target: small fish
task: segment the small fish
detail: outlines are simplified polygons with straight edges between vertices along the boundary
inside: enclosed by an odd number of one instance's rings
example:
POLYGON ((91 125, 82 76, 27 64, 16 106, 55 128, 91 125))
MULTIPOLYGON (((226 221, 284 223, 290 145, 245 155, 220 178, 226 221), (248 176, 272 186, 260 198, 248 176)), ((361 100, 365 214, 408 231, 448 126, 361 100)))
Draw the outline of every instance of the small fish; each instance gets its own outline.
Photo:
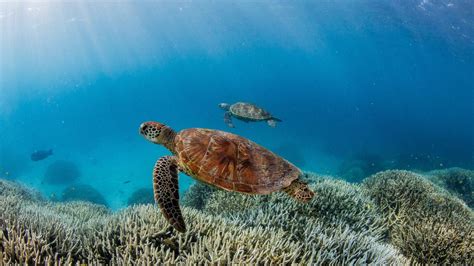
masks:
POLYGON ((128 181, 124 181, 123 184, 127 184, 131 182, 130 180, 126 180, 128 181))
POLYGON ((51 149, 49 150, 41 150, 33 152, 30 157, 32 161, 39 161, 45 159, 50 156, 53 155, 53 150, 51 149))

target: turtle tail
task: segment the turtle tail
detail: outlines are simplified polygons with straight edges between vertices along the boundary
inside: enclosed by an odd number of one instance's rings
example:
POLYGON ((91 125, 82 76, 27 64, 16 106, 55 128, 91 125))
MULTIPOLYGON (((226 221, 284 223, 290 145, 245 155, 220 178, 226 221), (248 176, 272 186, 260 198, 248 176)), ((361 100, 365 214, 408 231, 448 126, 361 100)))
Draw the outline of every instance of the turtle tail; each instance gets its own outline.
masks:
POLYGON ((284 192, 294 199, 300 202, 305 203, 311 200, 314 196, 314 192, 310 189, 306 183, 298 179, 292 182, 289 186, 283 189, 284 192))

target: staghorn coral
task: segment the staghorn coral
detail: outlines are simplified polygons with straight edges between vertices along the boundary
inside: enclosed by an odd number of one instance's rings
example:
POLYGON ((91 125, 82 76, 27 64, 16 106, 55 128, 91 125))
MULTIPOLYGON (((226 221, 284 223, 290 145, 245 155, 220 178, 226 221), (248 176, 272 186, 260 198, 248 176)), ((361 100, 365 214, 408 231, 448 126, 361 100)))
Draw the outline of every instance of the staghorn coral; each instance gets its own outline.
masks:
POLYGON ((142 188, 138 189, 128 198, 127 203, 128 206, 138 204, 154 204, 154 200, 153 189, 149 188, 142 188))
POLYGON ((51 210, 60 215, 65 215, 79 221, 84 222, 95 219, 99 219, 104 218, 109 215, 113 213, 104 205, 94 204, 90 202, 80 201, 73 201, 71 202, 65 202, 61 204, 52 204, 48 205, 51 210))
POLYGON ((378 204, 385 214, 389 227, 389 236, 391 243, 398 247, 406 256, 410 257, 423 264, 471 264, 474 260, 474 213, 464 203, 433 184, 419 175, 406 171, 385 171, 372 176, 364 181, 363 185, 367 194, 378 204))
POLYGON ((425 173, 428 179, 438 185, 444 188, 456 196, 464 201, 469 207, 474 208, 474 171, 460 168, 448 168, 450 169, 436 170, 425 173))
POLYGON ((63 190, 61 200, 65 202, 72 201, 85 201, 89 202, 103 205, 107 206, 106 200, 104 198, 96 189, 89 185, 85 184, 79 184, 70 186, 63 190))
POLYGON ((1 179, 0 180, 0 196, 4 197, 9 196, 14 196, 18 198, 19 200, 32 201, 40 201, 44 200, 40 193, 34 190, 26 188, 20 184, 13 181, 9 181, 1 179))
POLYGON ((311 187, 315 194, 315 198, 307 204, 300 204, 282 193, 276 193, 264 196, 250 196, 222 191, 217 191, 212 194, 203 210, 212 215, 216 215, 238 221, 244 221, 249 226, 264 226, 281 228, 291 232, 296 236, 304 235, 304 231, 310 223, 320 222, 329 227, 334 227, 348 226, 351 230, 369 235, 380 240, 386 235, 385 222, 376 205, 371 199, 365 196, 359 187, 340 180, 324 180, 311 187))
POLYGON ((50 184, 67 184, 71 183, 75 181, 79 178, 81 174, 78 168, 75 163, 69 161, 59 160, 49 165, 45 172, 43 182, 50 184))
MULTIPOLYGON (((26 201, 19 201, 17 197, 13 196, 7 197, 0 197, 1 206, 0 219, 0 239, 0 264, 4 264, 8 265, 15 264, 46 264, 50 265, 53 262, 61 264, 76 261, 82 261, 85 257, 85 251, 82 246, 84 235, 80 232, 88 227, 88 220, 84 217, 92 217, 97 216, 94 209, 93 214, 86 213, 91 210, 83 208, 68 211, 70 212, 76 212, 77 216, 71 216, 67 215, 63 212, 56 210, 58 205, 44 202, 26 201), (80 213, 81 209, 85 213, 80 213)), ((77 205, 67 207, 70 208, 77 208, 77 205)))
POLYGON ((214 264, 219 263, 282 263, 294 260, 310 260, 309 254, 302 252, 295 253, 301 244, 284 239, 284 235, 279 232, 268 232, 258 228, 250 229, 243 229, 238 226, 224 223, 224 221, 211 217, 206 216, 194 209, 182 208, 188 224, 192 224, 192 229, 184 234, 175 235, 168 230, 169 226, 156 208, 150 205, 137 205, 118 214, 105 222, 94 239, 89 244, 91 250, 98 250, 91 259, 101 263, 123 264, 123 262, 148 263, 185 263, 189 264, 204 263, 214 264), (272 251, 274 257, 266 256, 272 251))
POLYGON ((230 219, 211 215, 183 206, 183 214, 190 228, 185 234, 177 234, 173 232, 157 208, 151 205, 139 205, 127 208, 119 213, 111 214, 90 204, 85 204, 78 208, 78 203, 59 204, 30 201, 24 202, 12 196, 0 197, 3 210, 0 216, 0 249, 0 264, 78 264, 82 263, 123 265, 127 264, 266 264, 364 264, 368 263, 383 264, 402 264, 408 262, 392 246, 383 243, 370 234, 354 231, 350 226, 342 224, 329 228, 326 223, 318 220, 308 220, 311 223, 303 228, 298 222, 298 216, 291 213, 291 207, 284 211, 284 204, 277 204, 282 210, 277 211, 277 218, 272 212, 255 210, 246 216, 254 215, 261 223, 250 227, 247 220, 230 219), (265 225, 263 221, 277 220, 286 227, 271 226, 265 225), (293 237, 293 230, 301 230, 301 238, 293 237), (10 204, 4 204, 6 199, 10 197, 10 204), (77 220, 78 215, 88 218, 77 220), (292 215, 293 220, 284 221, 292 215))

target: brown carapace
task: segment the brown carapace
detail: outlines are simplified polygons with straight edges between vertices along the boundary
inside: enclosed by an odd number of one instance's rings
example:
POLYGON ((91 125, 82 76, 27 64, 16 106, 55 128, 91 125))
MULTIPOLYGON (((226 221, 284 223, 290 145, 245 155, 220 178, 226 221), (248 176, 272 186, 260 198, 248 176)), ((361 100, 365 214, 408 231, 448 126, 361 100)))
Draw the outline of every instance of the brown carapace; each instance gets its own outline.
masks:
POLYGON ((176 133, 170 128, 160 123, 154 122, 145 122, 140 127, 140 132, 145 138, 154 143, 163 145, 172 152, 174 156, 166 156, 159 159, 156 164, 153 173, 155 199, 166 218, 175 229, 181 232, 185 232, 185 224, 179 206, 178 181, 178 170, 200 181, 228 191, 235 191, 250 194, 267 194, 277 191, 283 191, 296 200, 303 202, 308 201, 315 195, 300 178, 302 172, 294 165, 261 146, 240 136, 222 131, 198 128, 186 129, 176 133))

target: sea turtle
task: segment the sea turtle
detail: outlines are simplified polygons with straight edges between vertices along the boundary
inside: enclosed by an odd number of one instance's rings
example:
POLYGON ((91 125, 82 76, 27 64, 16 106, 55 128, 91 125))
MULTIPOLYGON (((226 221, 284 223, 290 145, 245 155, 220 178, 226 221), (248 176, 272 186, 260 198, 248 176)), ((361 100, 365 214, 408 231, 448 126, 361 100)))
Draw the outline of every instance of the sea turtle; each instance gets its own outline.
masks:
POLYGON ((262 108, 259 107, 254 104, 242 102, 238 102, 231 105, 227 103, 221 103, 217 106, 226 111, 224 117, 224 121, 229 127, 234 128, 232 121, 232 117, 234 117, 245 122, 267 121, 267 124, 272 127, 276 127, 276 122, 281 122, 281 120, 273 116, 268 112, 262 108))
POLYGON ((315 195, 309 188, 307 184, 300 179, 302 172, 294 165, 261 146, 240 136, 223 131, 199 128, 185 129, 177 133, 166 125, 156 122, 146 122, 140 125, 139 132, 148 140, 153 143, 162 145, 172 152, 173 156, 164 156, 157 160, 153 171, 154 197, 166 219, 178 231, 185 232, 186 228, 179 205, 178 180, 178 172, 180 171, 205 183, 229 191, 235 191, 250 194, 267 194, 277 191, 282 191, 299 202, 307 202, 315 195))

